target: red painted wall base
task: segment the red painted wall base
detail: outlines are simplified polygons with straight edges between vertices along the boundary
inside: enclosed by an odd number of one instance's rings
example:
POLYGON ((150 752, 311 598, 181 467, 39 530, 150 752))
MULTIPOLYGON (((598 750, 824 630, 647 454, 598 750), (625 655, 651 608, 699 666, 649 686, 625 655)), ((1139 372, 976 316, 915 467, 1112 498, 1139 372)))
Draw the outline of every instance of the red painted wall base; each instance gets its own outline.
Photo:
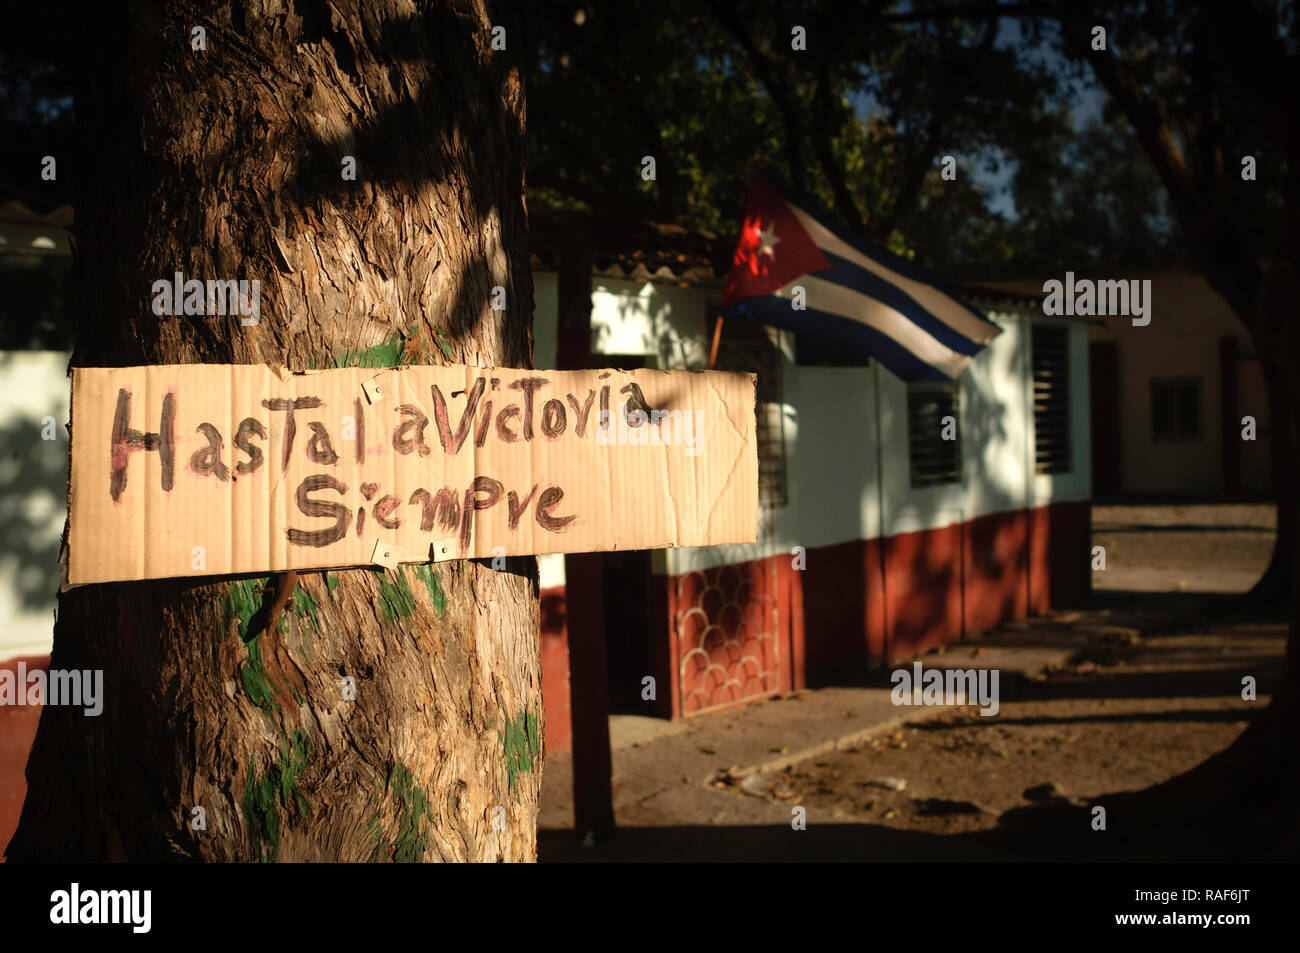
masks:
MULTIPOLYGON (((666 636, 655 643, 655 661, 660 695, 656 713, 675 718, 722 710, 783 690, 843 683, 897 658, 905 658, 995 627, 1006 620, 1083 603, 1090 591, 1091 503, 1079 501, 984 516, 963 523, 876 540, 861 540, 806 550, 802 570, 791 554, 654 581, 655 627, 666 636)), ((564 620, 547 611, 544 595, 542 639, 548 751, 568 749, 567 652, 558 648, 564 637, 564 620)))
MULTIPOLYGON (((17 826, 26 792, 25 767, 38 726, 42 705, 0 705, 0 855, 4 852, 17 826)), ((27 673, 48 669, 49 656, 11 659, 0 663, 0 669, 11 672, 16 680, 19 662, 25 663, 27 673)))

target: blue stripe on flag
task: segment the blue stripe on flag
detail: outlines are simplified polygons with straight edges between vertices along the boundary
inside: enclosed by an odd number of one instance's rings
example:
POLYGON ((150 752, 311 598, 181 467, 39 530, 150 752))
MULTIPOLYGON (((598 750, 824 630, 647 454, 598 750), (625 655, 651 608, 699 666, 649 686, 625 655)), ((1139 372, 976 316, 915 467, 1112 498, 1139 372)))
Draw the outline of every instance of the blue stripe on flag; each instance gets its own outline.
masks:
POLYGON ((823 253, 833 266, 829 269, 809 274, 865 295, 886 305, 903 315, 938 341, 957 353, 973 357, 985 347, 961 334, 939 319, 900 288, 859 266, 824 249, 823 253))
POLYGON ((789 300, 772 294, 743 299, 723 311, 724 317, 739 317, 779 327, 853 348, 877 359, 903 381, 949 381, 948 376, 917 357, 888 336, 865 324, 836 314, 815 309, 794 310, 789 300))
MULTIPOLYGON (((764 169, 763 176, 768 182, 786 201, 808 213, 839 238, 870 259, 910 279, 931 285, 952 299, 955 304, 979 320, 992 324, 986 316, 963 301, 959 291, 945 284, 923 267, 891 252, 875 242, 868 240, 848 229, 837 216, 827 210, 813 197, 769 174, 764 169)), ((823 254, 830 255, 823 248, 823 254)))

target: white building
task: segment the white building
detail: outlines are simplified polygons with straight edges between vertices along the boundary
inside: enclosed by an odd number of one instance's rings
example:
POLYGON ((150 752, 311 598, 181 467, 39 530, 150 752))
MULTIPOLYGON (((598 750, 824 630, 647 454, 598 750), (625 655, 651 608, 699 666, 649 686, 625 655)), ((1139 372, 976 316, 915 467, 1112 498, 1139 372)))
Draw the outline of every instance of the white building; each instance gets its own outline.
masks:
MULTIPOLYGON (((572 629, 603 625, 612 710, 649 714, 640 693, 644 673, 655 674, 657 714, 675 718, 726 707, 779 691, 851 677, 864 669, 990 628, 1006 619, 1082 601, 1090 587, 1090 455, 1087 323, 1042 317, 1038 296, 973 292, 967 296, 1004 330, 953 385, 907 384, 858 356, 833 354, 792 334, 740 321, 724 322, 717 365, 759 373, 760 541, 751 545, 601 555, 599 571, 585 555, 576 579, 572 557, 542 557, 544 691, 550 749, 567 746, 567 645, 589 646, 594 635, 572 629), (568 622, 564 608, 579 588, 583 618, 568 622), (953 416, 957 440, 943 441, 941 420, 953 416)), ((584 251, 570 247, 534 256, 536 365, 540 367, 597 366, 701 369, 707 366, 724 271, 716 255, 675 252, 683 233, 647 230, 628 240, 650 243, 631 252, 600 235, 584 251), (588 325, 574 306, 562 322, 561 298, 581 302, 583 272, 590 274, 588 325), (591 257, 589 270, 564 264, 565 253, 591 257), (577 291, 561 295, 562 274, 572 275, 577 291)))
MULTIPOLYGON (((1095 319, 1090 329, 1091 425, 1095 450, 1092 461, 1094 490, 1098 497, 1117 493, 1191 497, 1263 497, 1272 494, 1270 420, 1262 373, 1249 335, 1226 301, 1200 276, 1183 270, 1144 274, 1111 274, 1100 277, 1151 280, 1150 324, 1135 326, 1125 316, 1095 319), (1254 419, 1254 439, 1243 439, 1245 417, 1254 419)), ((1042 296, 1042 279, 998 283, 1018 293, 1042 296)))

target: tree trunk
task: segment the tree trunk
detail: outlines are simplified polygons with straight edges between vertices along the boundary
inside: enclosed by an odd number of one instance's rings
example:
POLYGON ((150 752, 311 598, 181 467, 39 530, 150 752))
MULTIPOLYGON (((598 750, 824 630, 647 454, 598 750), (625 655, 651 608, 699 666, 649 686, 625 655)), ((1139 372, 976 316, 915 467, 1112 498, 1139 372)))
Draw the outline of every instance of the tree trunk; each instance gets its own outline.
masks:
MULTIPOLYGON (((218 5, 96 4, 80 34, 88 39, 77 103, 83 183, 74 232, 81 304, 73 364, 91 366, 163 363, 280 363, 294 370, 343 364, 442 363, 530 366, 532 293, 523 202, 523 93, 511 53, 491 50, 493 23, 480 0, 301 0, 273 5, 231 0, 218 5), (237 317, 153 316, 152 282, 180 271, 188 278, 261 280, 261 323, 244 327, 237 317), (505 288, 507 309, 492 309, 492 288, 505 288), (356 180, 345 178, 346 157, 355 158, 356 180)), ((45 707, 28 767, 28 798, 8 855, 11 860, 534 860, 542 733, 536 563, 530 557, 495 572, 484 562, 301 574, 281 625, 254 638, 276 579, 179 579, 81 587, 61 595, 51 668, 104 671, 104 713, 88 718, 80 708, 45 707)))
POLYGON ((1285 371, 1285 364, 1300 352, 1300 255, 1293 241, 1263 274, 1250 305, 1237 309, 1251 333, 1268 381, 1275 473, 1291 482, 1277 485, 1279 537, 1268 573, 1274 575, 1275 596, 1288 605, 1289 630, 1281 676, 1269 705, 1228 748, 1188 772, 1152 789, 1150 827, 1155 832, 1164 824, 1185 825, 1184 834, 1217 831, 1223 849, 1229 856, 1295 860, 1300 854, 1300 765, 1294 753, 1300 748, 1300 600, 1295 598, 1300 571, 1300 542, 1295 534, 1297 492, 1293 480, 1300 467, 1300 380, 1285 371))
POLYGON ((1294 431, 1287 379, 1293 372, 1260 346, 1269 344, 1257 332, 1252 335, 1263 373, 1270 415, 1271 463, 1274 493, 1277 506, 1275 542, 1268 566, 1261 577, 1247 595, 1247 599, 1272 605, 1286 605, 1291 596, 1296 575, 1297 514, 1300 509, 1300 474, 1290 436, 1294 431))

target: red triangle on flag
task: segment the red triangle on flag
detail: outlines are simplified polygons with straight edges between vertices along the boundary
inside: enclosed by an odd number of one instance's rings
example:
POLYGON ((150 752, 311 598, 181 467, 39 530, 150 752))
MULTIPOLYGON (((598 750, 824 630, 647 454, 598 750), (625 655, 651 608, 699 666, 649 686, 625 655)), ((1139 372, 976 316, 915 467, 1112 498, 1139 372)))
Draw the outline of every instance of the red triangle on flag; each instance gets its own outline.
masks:
POLYGON ((802 226, 780 194, 756 171, 753 176, 740 236, 733 258, 733 264, 725 282, 721 305, 725 307, 744 298, 772 293, 801 275, 831 268, 830 263, 802 226))

